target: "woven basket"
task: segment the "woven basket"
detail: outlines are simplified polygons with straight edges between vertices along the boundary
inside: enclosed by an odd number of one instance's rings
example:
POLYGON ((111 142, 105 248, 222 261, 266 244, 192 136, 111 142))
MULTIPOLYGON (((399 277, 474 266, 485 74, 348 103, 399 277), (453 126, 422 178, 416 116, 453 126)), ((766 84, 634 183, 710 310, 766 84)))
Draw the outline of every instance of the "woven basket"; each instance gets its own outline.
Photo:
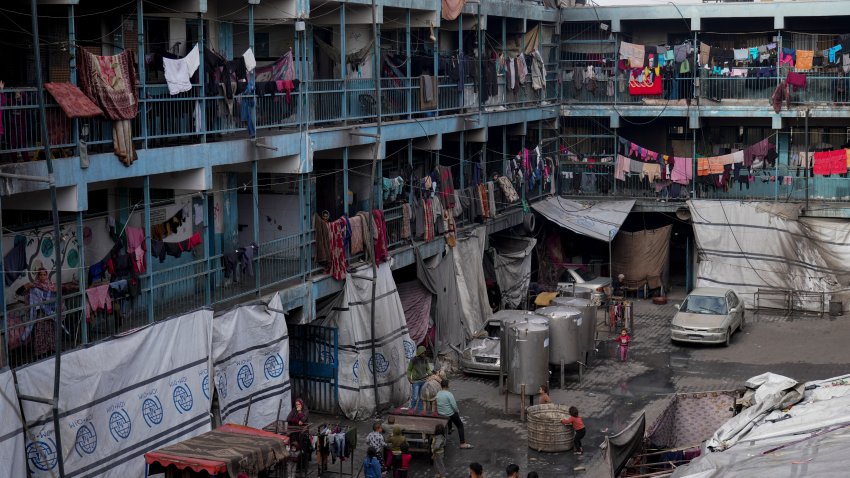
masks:
POLYGON ((539 452, 558 452, 567 451, 573 448, 574 434, 573 428, 561 424, 560 420, 569 416, 568 406, 555 404, 544 404, 527 407, 527 434, 529 447, 539 452))

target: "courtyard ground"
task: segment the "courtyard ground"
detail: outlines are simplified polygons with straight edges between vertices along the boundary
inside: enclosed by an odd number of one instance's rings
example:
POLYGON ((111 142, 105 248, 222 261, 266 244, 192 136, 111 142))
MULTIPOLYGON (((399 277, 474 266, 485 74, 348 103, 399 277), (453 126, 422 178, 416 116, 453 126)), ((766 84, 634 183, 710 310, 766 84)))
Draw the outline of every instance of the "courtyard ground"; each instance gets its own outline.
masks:
MULTIPOLYGON (((624 363, 615 358, 616 346, 606 327, 599 327, 599 348, 592 356, 580 382, 577 366, 568 370, 565 389, 559 389, 559 376, 554 370, 550 383, 553 402, 578 406, 587 428, 583 457, 569 452, 556 454, 535 452, 527 447, 525 423, 520 421, 518 396, 511 396, 508 414, 504 410, 505 397, 500 393, 497 379, 461 375, 452 377, 451 388, 458 402, 465 425, 468 442, 475 446, 470 450, 459 450, 457 433, 450 436, 446 456, 446 464, 451 478, 468 476, 467 465, 474 460, 483 464, 487 477, 502 477, 509 463, 519 464, 522 478, 533 469, 543 478, 583 476, 592 477, 601 476, 602 454, 600 446, 606 435, 614 434, 646 409, 648 424, 660 411, 659 406, 670 393, 738 389, 747 378, 769 371, 802 381, 826 378, 846 373, 850 367, 850 337, 849 316, 785 315, 747 313, 745 330, 735 334, 730 347, 674 344, 670 341, 669 324, 676 310, 673 304, 683 298, 671 293, 669 305, 659 306, 645 300, 636 301, 633 339, 629 361, 624 363)), ((416 456, 411 467, 410 478, 434 477, 435 473, 426 456, 416 456)), ((362 440, 370 430, 371 422, 356 423, 362 440)), ((355 477, 365 450, 360 446, 355 459, 355 477)))

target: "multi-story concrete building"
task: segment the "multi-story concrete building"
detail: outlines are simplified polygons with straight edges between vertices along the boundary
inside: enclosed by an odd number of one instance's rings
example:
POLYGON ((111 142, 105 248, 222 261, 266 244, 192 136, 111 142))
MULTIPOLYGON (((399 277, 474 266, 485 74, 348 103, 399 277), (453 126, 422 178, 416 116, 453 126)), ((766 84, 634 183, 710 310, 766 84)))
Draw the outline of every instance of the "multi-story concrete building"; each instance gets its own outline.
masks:
MULTIPOLYGON (((556 75, 559 10, 524 1, 469 3, 450 21, 438 2, 398 2, 214 1, 155 2, 136 0, 119 4, 97 1, 38 2, 42 82, 80 85, 100 81, 96 55, 116 59, 121 52, 136 71, 121 79, 138 98, 138 112, 128 120, 137 159, 128 161, 127 141, 110 118, 71 118, 45 90, 48 142, 42 137, 34 52, 29 4, 4 6, 4 44, 2 161, 4 173, 48 177, 45 146, 52 157, 63 243, 52 244, 48 183, 5 178, 2 192, 3 254, 7 259, 4 303, 6 356, 13 366, 50 355, 52 348, 37 351, 20 339, 29 318, 39 315, 25 298, 39 268, 54 271, 55 247, 62 247, 66 349, 201 306, 220 308, 281 291, 286 312, 312 319, 316 301, 341 289, 342 282, 325 274, 316 257, 314 220, 325 213, 330 221, 372 208, 383 211, 395 271, 414 264, 414 246, 427 258, 445 248, 442 234, 426 241, 403 234, 403 204, 417 202, 423 189, 418 183, 439 165, 449 169, 459 192, 502 173, 521 149, 539 147, 547 155, 555 151, 559 111, 556 75), (119 276, 108 262, 128 242, 141 242, 133 299, 113 299, 110 313, 86 292, 119 276), (498 61, 525 53, 530 67, 533 51, 546 63, 544 77, 507 85, 498 61), (197 46, 196 72, 188 82, 168 84, 164 70, 172 59, 192 58, 197 46), (253 275, 231 274, 228 261, 243 261, 253 265, 253 275)), ((491 233, 515 226, 523 220, 521 201, 500 202, 495 213, 482 221, 491 233)), ((532 202, 544 193, 541 181, 517 189, 522 201, 532 202)), ((362 260, 362 255, 348 255, 350 265, 362 260)), ((474 225, 459 218, 458 229, 474 225)))

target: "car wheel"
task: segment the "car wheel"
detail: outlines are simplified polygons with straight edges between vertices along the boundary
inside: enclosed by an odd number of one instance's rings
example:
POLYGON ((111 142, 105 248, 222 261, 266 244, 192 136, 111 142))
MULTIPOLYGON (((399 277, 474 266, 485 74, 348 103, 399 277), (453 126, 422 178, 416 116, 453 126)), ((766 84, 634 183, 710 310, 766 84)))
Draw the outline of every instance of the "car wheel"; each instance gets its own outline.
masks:
POLYGON ((725 341, 724 346, 727 347, 731 344, 732 331, 731 326, 728 330, 727 328, 727 335, 725 341))

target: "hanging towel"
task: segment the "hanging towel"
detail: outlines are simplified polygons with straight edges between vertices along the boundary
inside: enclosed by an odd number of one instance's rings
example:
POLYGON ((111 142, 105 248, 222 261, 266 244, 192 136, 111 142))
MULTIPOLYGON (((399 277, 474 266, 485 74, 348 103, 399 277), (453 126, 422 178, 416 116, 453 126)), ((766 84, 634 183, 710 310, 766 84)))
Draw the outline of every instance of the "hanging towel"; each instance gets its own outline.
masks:
POLYGON ((814 51, 804 50, 796 50, 796 67, 798 70, 802 70, 806 71, 811 69, 813 65, 814 51))
POLYGON ((176 95, 191 90, 192 86, 190 79, 199 66, 199 52, 196 44, 195 47, 183 58, 175 59, 163 58, 163 66, 170 95, 176 95))
POLYGON ((645 54, 645 47, 642 45, 629 43, 627 42, 621 41, 620 46, 620 58, 628 60, 630 68, 642 68, 645 54))
POLYGON ((701 65, 708 65, 710 56, 710 51, 711 47, 704 43, 700 42, 699 57, 699 61, 701 65))
POLYGON ((741 48, 743 49, 734 49, 733 52, 733 57, 735 61, 746 61, 748 57, 749 50, 745 48, 741 48))
POLYGON ((805 89, 807 85, 807 77, 805 74, 794 72, 789 72, 787 76, 787 83, 796 91, 799 89, 805 89))
POLYGON ((251 73, 256 67, 256 60, 252 50, 248 48, 243 55, 243 59, 245 64, 246 70, 251 73))
POLYGON ((844 174, 848 172, 847 163, 847 154, 844 149, 821 152, 815 152, 813 156, 814 162, 813 169, 813 173, 817 175, 844 174))
POLYGON ((687 185, 693 177, 693 166, 691 158, 677 157, 673 157, 673 168, 671 172, 671 180, 676 183, 687 185))

